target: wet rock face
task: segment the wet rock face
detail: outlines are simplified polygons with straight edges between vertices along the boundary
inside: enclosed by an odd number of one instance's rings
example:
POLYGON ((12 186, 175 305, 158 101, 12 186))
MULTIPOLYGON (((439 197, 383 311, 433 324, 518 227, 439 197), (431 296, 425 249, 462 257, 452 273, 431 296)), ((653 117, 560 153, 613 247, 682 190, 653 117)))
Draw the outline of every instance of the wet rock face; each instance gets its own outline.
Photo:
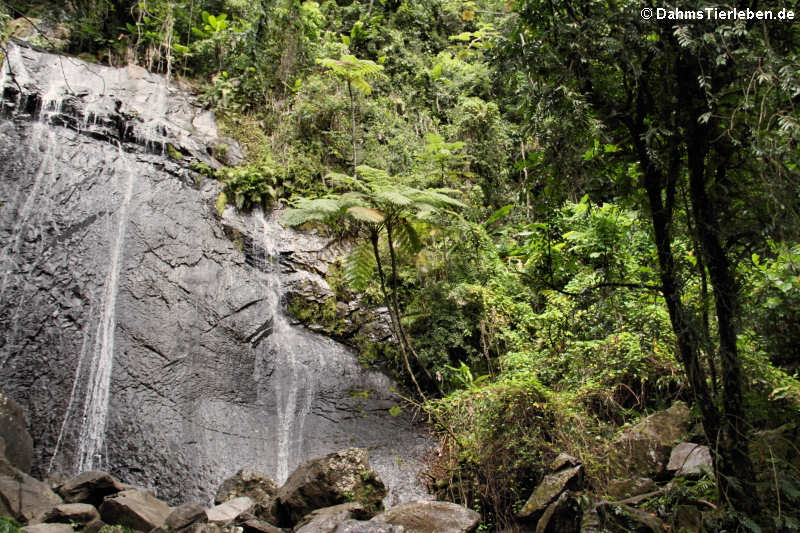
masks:
POLYGON ((194 499, 210 502, 212 488, 244 466, 261 471, 280 482, 302 461, 352 445, 371 448, 372 463, 399 502, 419 494, 415 481, 421 453, 429 445, 404 417, 390 417, 387 411, 397 403, 386 376, 360 368, 353 353, 331 340, 287 323, 281 312, 282 286, 291 286, 291 276, 321 276, 298 266, 325 247, 325 243, 281 229, 273 219, 258 219, 228 212, 220 219, 213 206, 219 185, 192 172, 192 161, 217 166, 212 147, 224 142, 216 133, 213 117, 163 80, 136 68, 112 69, 46 54, 9 42, 9 59, 0 75, 0 317, 6 333, 0 340, 0 378, 6 394, 24 407, 35 446, 32 472, 40 478, 59 473, 71 475, 83 470, 106 470, 123 482, 150 488, 172 503, 194 499))

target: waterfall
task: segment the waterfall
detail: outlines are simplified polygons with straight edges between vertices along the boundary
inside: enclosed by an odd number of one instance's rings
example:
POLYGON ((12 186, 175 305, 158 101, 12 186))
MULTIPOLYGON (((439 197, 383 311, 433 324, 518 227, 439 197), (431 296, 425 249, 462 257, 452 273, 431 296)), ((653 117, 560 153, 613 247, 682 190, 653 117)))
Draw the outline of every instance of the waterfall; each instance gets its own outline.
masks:
POLYGON ((105 284, 102 313, 95 337, 95 346, 89 375, 86 399, 84 404, 76 467, 76 471, 85 471, 101 467, 109 400, 109 395, 114 354, 114 337, 116 325, 115 317, 120 268, 122 263, 129 208, 133 194, 134 176, 120 144, 118 158, 113 163, 114 168, 123 169, 125 188, 117 217, 116 231, 111 238, 112 247, 105 284))
POLYGON ((289 472, 301 454, 302 438, 305 419, 310 413, 316 390, 319 371, 325 371, 319 367, 323 361, 314 339, 310 338, 307 333, 289 323, 282 307, 283 294, 279 258, 281 228, 276 222, 267 220, 262 212, 257 212, 256 217, 260 225, 266 270, 268 296, 272 304, 272 331, 265 341, 265 349, 271 351, 275 360, 274 385, 276 404, 276 421, 275 478, 280 485, 288 478, 289 472))

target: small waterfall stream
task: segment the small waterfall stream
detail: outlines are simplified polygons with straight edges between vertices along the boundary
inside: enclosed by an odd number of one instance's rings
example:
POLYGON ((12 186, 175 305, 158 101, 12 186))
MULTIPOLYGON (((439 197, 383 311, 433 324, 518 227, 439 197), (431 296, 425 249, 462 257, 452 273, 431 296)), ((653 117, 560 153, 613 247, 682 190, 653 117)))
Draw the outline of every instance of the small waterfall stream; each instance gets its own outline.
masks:
POLYGON ((263 212, 258 211, 255 216, 261 227, 262 242, 267 275, 267 289, 272 308, 272 331, 263 343, 265 350, 277 359, 273 378, 276 407, 276 427, 277 439, 275 453, 275 479, 280 485, 287 479, 291 468, 297 464, 297 457, 301 455, 303 431, 306 419, 310 412, 318 383, 318 372, 324 372, 324 358, 320 356, 319 342, 297 327, 290 325, 283 307, 283 291, 280 268, 280 241, 281 227, 274 221, 268 221, 263 212))
POLYGON ((122 199, 117 213, 116 232, 110 236, 111 252, 104 290, 102 313, 95 338, 95 343, 88 381, 88 388, 84 404, 80 437, 80 445, 75 471, 86 471, 101 467, 109 402, 109 394, 114 356, 114 340, 116 325, 116 305, 125 238, 128 221, 128 213, 134 189, 134 175, 120 144, 118 160, 112 162, 113 168, 122 170, 125 187, 122 199))

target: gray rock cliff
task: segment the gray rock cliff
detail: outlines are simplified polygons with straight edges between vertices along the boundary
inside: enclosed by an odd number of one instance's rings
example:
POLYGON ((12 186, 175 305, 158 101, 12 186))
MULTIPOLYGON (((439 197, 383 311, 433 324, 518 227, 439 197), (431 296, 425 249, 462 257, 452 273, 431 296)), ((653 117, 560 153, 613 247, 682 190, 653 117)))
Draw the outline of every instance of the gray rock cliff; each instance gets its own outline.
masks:
POLYGON ((281 484, 295 467, 307 459, 351 446, 369 447, 372 463, 390 489, 389 499, 396 502, 420 495, 415 478, 428 442, 405 416, 393 417, 387 411, 400 401, 390 392, 391 381, 378 371, 362 369, 350 349, 289 322, 284 315, 284 293, 296 277, 320 276, 318 271, 300 268, 310 252, 324 249, 324 242, 281 228, 273 215, 241 216, 229 210, 220 218, 213 206, 219 185, 192 172, 193 161, 217 167, 214 147, 227 142, 217 134, 213 116, 163 79, 136 67, 113 69, 46 53, 9 41, 9 55, 0 73, 0 224, 0 378, 6 394, 25 408, 34 442, 33 473, 39 477, 103 469, 125 482, 152 489, 166 501, 210 500, 221 480, 246 467, 265 472, 281 484), (236 232, 248 238, 235 241, 236 232))

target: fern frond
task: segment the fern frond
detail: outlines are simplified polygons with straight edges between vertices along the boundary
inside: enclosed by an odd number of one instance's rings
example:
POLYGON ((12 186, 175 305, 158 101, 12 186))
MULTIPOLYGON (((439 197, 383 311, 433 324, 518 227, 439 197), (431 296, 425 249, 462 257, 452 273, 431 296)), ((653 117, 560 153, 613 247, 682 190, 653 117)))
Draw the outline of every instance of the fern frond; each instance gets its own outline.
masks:
POLYGON ((304 198, 299 200, 294 208, 287 210, 282 219, 283 224, 289 226, 298 226, 313 220, 323 221, 340 212, 340 206, 338 201, 332 198, 306 199, 304 198))
POLYGON ((407 206, 412 204, 413 200, 396 189, 382 189, 384 188, 374 191, 375 198, 380 202, 384 202, 396 206, 407 206))
POLYGON ((375 260, 370 242, 364 242, 356 248, 346 257, 344 265, 345 269, 345 278, 352 287, 357 290, 363 290, 367 284, 373 277, 375 266, 375 260))
POLYGON ((348 208, 347 213, 355 219, 364 222, 376 224, 383 223, 386 217, 384 213, 377 209, 357 205, 348 208))
POLYGON ((372 184, 376 183, 387 184, 390 182, 389 174, 384 170, 371 167, 367 165, 357 165, 357 171, 362 180, 372 184))
POLYGON ((416 230, 412 224, 409 221, 405 220, 400 223, 396 235, 396 245, 402 252, 411 254, 412 255, 418 253, 422 248, 422 243, 416 230))

